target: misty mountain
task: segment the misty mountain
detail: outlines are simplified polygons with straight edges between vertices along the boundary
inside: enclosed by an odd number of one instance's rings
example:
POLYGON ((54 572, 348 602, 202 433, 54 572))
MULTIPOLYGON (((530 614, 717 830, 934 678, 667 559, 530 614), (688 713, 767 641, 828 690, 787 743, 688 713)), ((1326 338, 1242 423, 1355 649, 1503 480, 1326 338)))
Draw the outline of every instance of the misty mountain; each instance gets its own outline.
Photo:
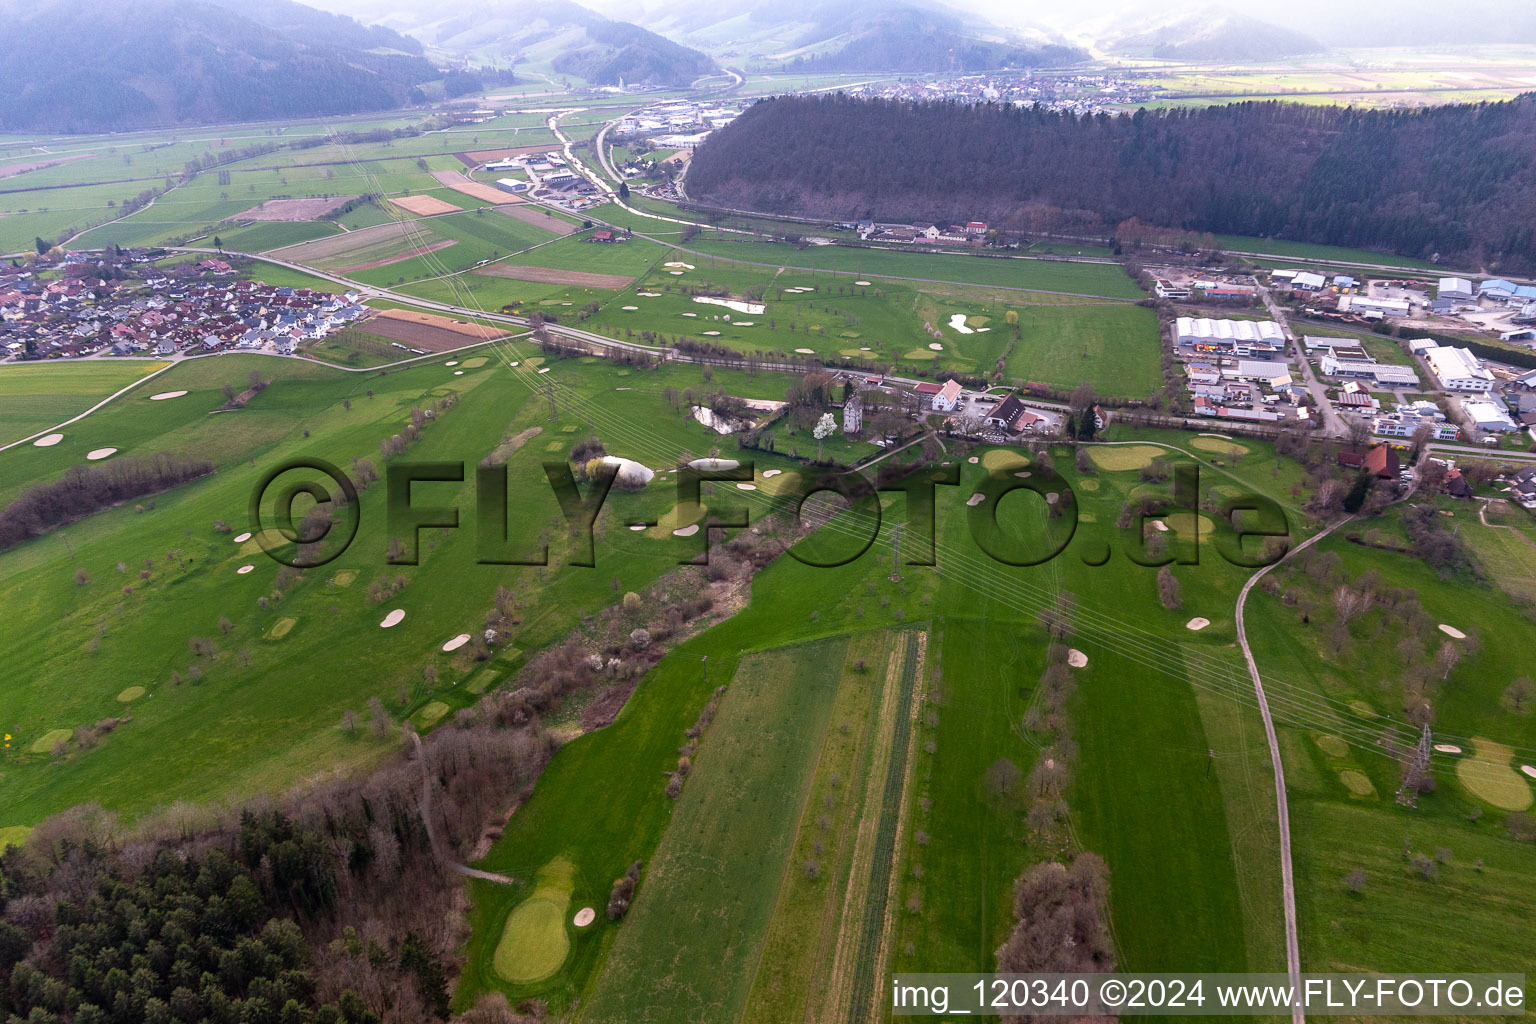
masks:
POLYGON ((1305 32, 1283 27, 1238 13, 1207 7, 1132 26, 1125 34, 1111 37, 1103 42, 1104 49, 1119 55, 1186 61, 1265 61, 1321 52, 1327 47, 1305 32))
POLYGON ((439 50, 487 62, 545 65, 557 73, 576 76, 596 85, 639 84, 680 87, 720 70, 709 56, 639 26, 609 18, 569 0, 444 0, 440 3, 414 4, 400 0, 322 0, 325 6, 403 31, 439 50))
POLYGON ((1077 234, 1107 232, 1130 217, 1158 227, 1289 239, 1367 248, 1424 258, 1438 252, 1450 260, 1523 272, 1536 263, 1536 93, 1512 101, 1391 111, 1275 103, 1244 103, 1193 110, 1175 109, 1108 118, 1002 105, 922 104, 832 96, 792 96, 757 102, 729 126, 711 134, 693 156, 687 178, 690 197, 726 207, 844 219, 866 218, 951 223, 983 218, 1004 229, 1077 234))
POLYGON ((440 74, 419 55, 421 45, 385 29, 370 28, 289 2, 238 5, 231 0, 136 0, 132 5, 105 0, 53 0, 36 4, 0 3, 7 30, 0 38, 0 66, 8 71, 8 88, 0 93, 0 128, 89 131, 171 123, 199 123, 348 113, 388 109, 421 97, 413 87, 440 74))
POLYGON ((679 4, 654 7, 643 17, 647 25, 706 50, 718 59, 768 71, 775 68, 823 71, 972 71, 1011 67, 1057 66, 1086 59, 1086 52, 1036 33, 1006 32, 976 16, 935 3, 856 0, 829 3, 812 0, 687 0, 679 4))

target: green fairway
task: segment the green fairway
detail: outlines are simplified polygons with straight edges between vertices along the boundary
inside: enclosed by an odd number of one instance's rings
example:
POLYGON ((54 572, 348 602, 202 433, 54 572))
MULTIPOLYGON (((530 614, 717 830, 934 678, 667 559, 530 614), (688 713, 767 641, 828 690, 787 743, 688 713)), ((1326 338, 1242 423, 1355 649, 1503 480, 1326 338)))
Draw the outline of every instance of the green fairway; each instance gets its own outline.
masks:
POLYGON ((59 423, 81 413, 106 397, 169 365, 162 361, 93 359, 86 361, 54 361, 0 365, 0 445, 7 444, 59 423))
POLYGON ((704 1022, 736 1018, 746 998, 754 962, 774 907, 798 816, 834 699, 843 658, 843 644, 832 642, 772 651, 744 659, 705 738, 674 819, 648 868, 639 898, 618 937, 583 1017, 589 1021, 704 1022))
POLYGON ((1067 392, 1084 381, 1093 385, 1100 395, 1144 397, 1156 391, 1161 385, 1161 348, 1157 316, 1153 310, 1136 306, 1099 305, 1095 306, 1032 306, 1022 316, 1022 338, 1004 365, 1004 372, 1015 379, 1041 382, 1067 392))

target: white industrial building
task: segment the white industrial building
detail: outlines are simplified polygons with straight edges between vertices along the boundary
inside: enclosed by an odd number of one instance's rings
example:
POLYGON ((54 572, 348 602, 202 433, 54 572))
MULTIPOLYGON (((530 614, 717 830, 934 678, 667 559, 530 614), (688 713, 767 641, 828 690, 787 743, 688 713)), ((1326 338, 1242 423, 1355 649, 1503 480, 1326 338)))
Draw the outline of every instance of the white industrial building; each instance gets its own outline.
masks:
POLYGON ((1489 392, 1494 386, 1495 378, 1469 349, 1443 346, 1425 350, 1424 358, 1444 389, 1448 390, 1481 393, 1489 392))
POLYGON ((1411 367, 1379 363, 1369 360, 1342 359, 1332 351, 1320 358, 1320 369, 1325 376, 1369 379, 1384 387, 1416 387, 1419 382, 1416 374, 1411 367))
POLYGON ((1325 287, 1327 280, 1323 275, 1311 272, 1301 272, 1296 274, 1292 280, 1292 287, 1297 290, 1310 291, 1318 291, 1325 287))
POLYGON ((1405 317, 1411 313, 1411 305, 1408 299, 1380 298, 1363 295, 1354 295, 1349 298, 1349 311, 1358 314, 1379 313, 1384 316, 1405 317))
POLYGON ((1468 280, 1454 277, 1439 278, 1437 294, 1438 298, 1462 301, 1470 301, 1474 299, 1476 291, 1472 283, 1468 280))
POLYGON ((1476 399, 1464 401, 1461 406, 1469 423, 1479 430, 1487 432, 1515 432, 1519 427, 1502 404, 1494 401, 1476 399))
POLYGON ((1271 321, 1257 321, 1204 318, 1179 317, 1175 324, 1176 340, 1180 346, 1187 346, 1199 351, 1217 351, 1241 356, 1259 352, 1274 352, 1284 350, 1285 336, 1278 323, 1271 321))

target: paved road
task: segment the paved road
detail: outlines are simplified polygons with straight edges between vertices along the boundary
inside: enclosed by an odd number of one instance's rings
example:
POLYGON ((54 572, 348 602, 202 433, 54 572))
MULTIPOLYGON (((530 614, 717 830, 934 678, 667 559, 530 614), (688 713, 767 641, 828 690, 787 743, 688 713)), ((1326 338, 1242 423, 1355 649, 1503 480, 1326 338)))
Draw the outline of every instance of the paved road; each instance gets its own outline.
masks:
MULTIPOLYGON (((1292 549, 1279 561, 1263 568, 1250 577, 1241 590, 1236 607, 1236 628, 1237 636, 1255 691, 1263 722, 1274 773, 1277 805, 1288 974, 1293 988, 1300 989, 1300 957, 1288 805, 1283 765, 1273 720, 1261 678, 1246 634, 1244 612, 1249 593, 1262 577, 1277 565, 1316 543, 1354 517, 1348 517, 1333 524, 1292 549)), ((1298 1006, 1292 1010, 1293 1024, 1301 1024, 1305 1019, 1304 1011, 1298 1006)))
MULTIPOLYGON (((1319 382, 1307 357, 1304 344, 1299 335, 1294 335, 1294 343, 1307 389, 1323 418, 1322 435, 1333 437, 1344 437, 1348 435, 1348 427, 1335 409, 1323 385, 1319 382)), ((1261 284, 1259 291, 1265 306, 1287 336, 1293 336, 1287 313, 1274 298, 1269 288, 1261 284)))

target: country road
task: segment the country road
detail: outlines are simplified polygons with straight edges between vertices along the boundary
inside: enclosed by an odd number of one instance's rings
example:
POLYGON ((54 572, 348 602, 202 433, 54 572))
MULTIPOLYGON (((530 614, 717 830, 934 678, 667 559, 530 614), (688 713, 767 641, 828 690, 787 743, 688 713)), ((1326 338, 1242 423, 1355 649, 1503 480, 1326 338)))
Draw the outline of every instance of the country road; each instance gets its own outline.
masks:
MULTIPOLYGON (((1290 827, 1284 769, 1273 719, 1259 671, 1246 634, 1244 615, 1246 601, 1251 590, 1270 570, 1326 537, 1354 517, 1347 517, 1336 522, 1290 550, 1278 561, 1262 568, 1250 577, 1241 590, 1236 605, 1236 633, 1254 688, 1264 727, 1275 779, 1288 974, 1293 988, 1300 990, 1300 956, 1290 827)), ((1306 1015, 1300 1005, 1292 1009, 1293 1024, 1303 1024, 1306 1015)))

